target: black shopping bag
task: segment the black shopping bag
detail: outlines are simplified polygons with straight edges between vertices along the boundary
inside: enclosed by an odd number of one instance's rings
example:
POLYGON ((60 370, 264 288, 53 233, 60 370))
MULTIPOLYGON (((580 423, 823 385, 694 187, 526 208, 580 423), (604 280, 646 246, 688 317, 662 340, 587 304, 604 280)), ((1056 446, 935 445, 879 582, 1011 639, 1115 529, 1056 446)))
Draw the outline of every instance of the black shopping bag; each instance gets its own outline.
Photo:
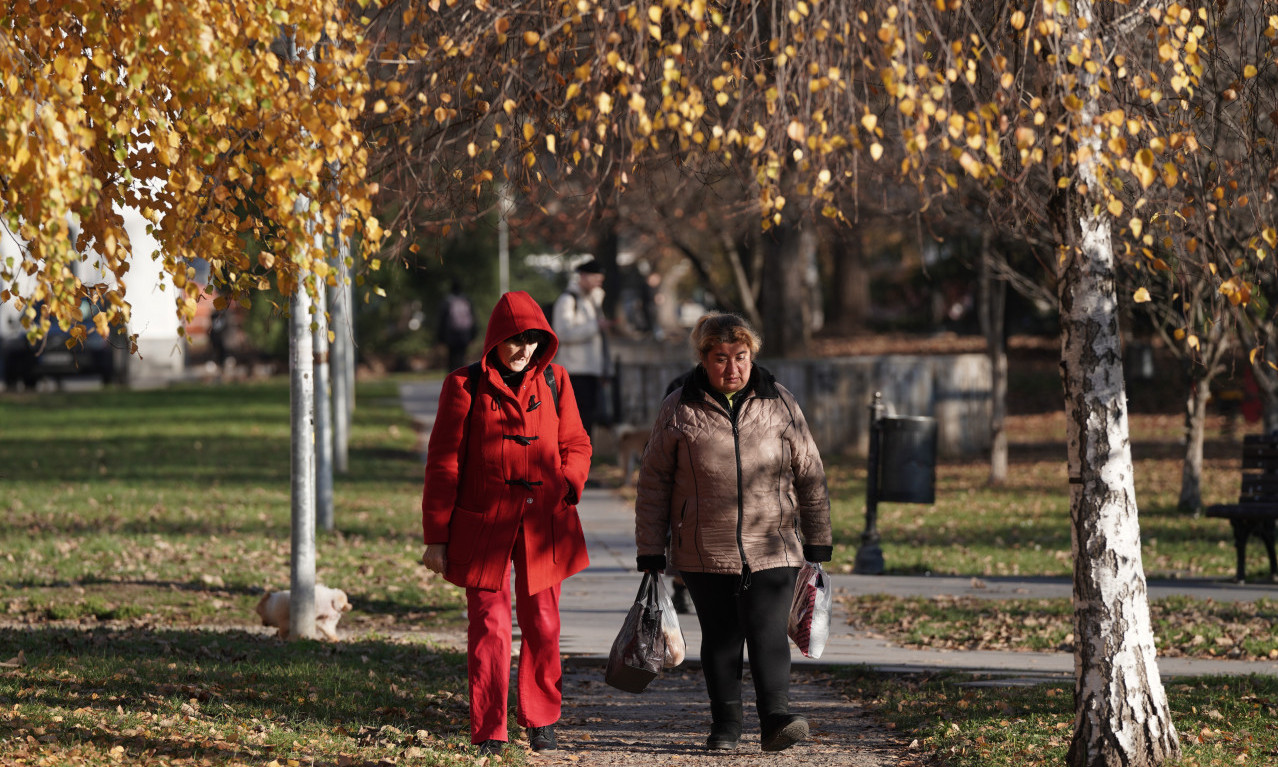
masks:
POLYGON ((605 673, 606 683, 620 690, 635 693, 641 693, 663 668, 666 649, 658 597, 656 574, 645 572, 635 599, 611 648, 605 673))

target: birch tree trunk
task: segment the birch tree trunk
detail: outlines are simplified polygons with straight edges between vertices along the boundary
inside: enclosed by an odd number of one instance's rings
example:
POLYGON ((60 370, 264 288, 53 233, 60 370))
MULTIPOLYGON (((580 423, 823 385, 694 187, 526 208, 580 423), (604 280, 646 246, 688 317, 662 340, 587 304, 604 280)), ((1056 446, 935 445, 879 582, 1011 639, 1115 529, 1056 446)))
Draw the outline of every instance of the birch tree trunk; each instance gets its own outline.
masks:
POLYGON ((300 283, 295 288, 290 303, 290 347, 291 499, 290 600, 289 633, 291 639, 313 639, 317 636, 315 599, 316 569, 316 541, 315 528, 316 492, 314 450, 314 377, 313 338, 310 325, 312 301, 305 285, 300 283))
MULTIPOLYGON (((1152 767, 1179 756, 1179 743, 1159 674, 1142 559, 1123 373, 1111 222, 1098 193, 1104 182, 1099 164, 1103 139, 1097 124, 1103 110, 1097 77, 1080 70, 1081 113, 1077 116, 1076 187, 1065 192, 1060 289, 1062 336, 1062 373, 1065 395, 1072 532, 1075 642, 1075 727, 1066 762, 1071 767, 1152 767)), ((1073 18, 1064 19, 1063 49, 1084 45, 1083 31, 1095 27, 1091 0, 1073 0, 1073 18)))
POLYGON ((1182 475, 1180 495, 1178 501, 1178 510, 1186 512, 1197 512, 1202 508, 1201 485, 1203 463, 1205 426, 1208 401, 1210 397, 1210 380, 1197 380, 1191 385, 1189 394, 1186 399, 1185 424, 1186 450, 1182 468, 1182 475))
POLYGON ((990 236, 987 230, 981 237, 979 294, 981 327, 986 340, 991 367, 991 399, 990 430, 991 438, 989 483, 996 486, 1005 484, 1008 474, 1008 445, 1006 429, 1006 408, 1008 385, 1008 366, 1005 336, 1005 322, 1006 282, 993 276, 990 236))
POLYGON ((1159 764, 1179 754, 1178 740, 1159 675, 1142 558, 1119 341, 1112 253, 1108 218, 1085 213, 1079 217, 1080 245, 1065 257, 1062 285, 1062 366, 1066 401, 1068 454, 1074 568, 1076 720, 1067 762, 1072 767, 1140 767, 1159 764))

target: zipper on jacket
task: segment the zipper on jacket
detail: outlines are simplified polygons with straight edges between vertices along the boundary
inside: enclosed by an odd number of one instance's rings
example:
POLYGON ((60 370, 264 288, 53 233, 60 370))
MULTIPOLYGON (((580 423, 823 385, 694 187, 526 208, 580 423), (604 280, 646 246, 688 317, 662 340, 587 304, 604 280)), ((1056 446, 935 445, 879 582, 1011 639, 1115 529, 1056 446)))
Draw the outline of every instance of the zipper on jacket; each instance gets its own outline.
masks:
POLYGON ((738 510, 737 519, 736 539, 742 564, 738 593, 749 591, 751 571, 747 559, 743 541, 744 512, 743 491, 743 465, 742 465, 738 419, 739 403, 730 403, 729 414, 731 420, 736 462, 738 510))

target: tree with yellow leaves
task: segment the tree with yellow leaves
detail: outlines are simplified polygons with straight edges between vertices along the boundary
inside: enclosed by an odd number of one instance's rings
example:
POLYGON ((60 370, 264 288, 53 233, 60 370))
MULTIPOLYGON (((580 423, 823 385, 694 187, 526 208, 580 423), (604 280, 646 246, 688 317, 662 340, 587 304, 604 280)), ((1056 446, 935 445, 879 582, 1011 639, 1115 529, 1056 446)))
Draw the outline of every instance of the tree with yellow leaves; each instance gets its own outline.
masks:
MULTIPOLYGON (((1077 711, 1069 765, 1157 765, 1175 757, 1180 749, 1159 676, 1141 558, 1119 339, 1116 258, 1131 259, 1161 271, 1168 263, 1156 249, 1185 200, 1181 178, 1203 148, 1198 126, 1164 120, 1187 109, 1202 77, 1201 53, 1220 35, 1203 6, 1170 2, 1063 0, 988 4, 959 0, 893 0, 856 4, 819 0, 730 3, 683 0, 626 3, 574 0, 497 4, 430 1, 398 3, 405 32, 394 48, 402 67, 386 80, 421 85, 387 92, 388 113, 414 122, 415 137, 400 143, 403 168, 426 168, 423 158, 464 157, 470 161, 442 163, 448 179, 479 192, 498 175, 516 184, 546 184, 572 173, 596 174, 605 167, 622 184, 652 156, 742 164, 750 170, 766 230, 801 228, 811 208, 839 219, 838 191, 863 180, 881 161, 913 185, 920 204, 958 190, 964 178, 989 192, 997 223, 1012 231, 1025 222, 1049 236, 1060 299, 1075 567, 1077 711)), ((1219 284, 1246 305, 1250 289, 1245 267, 1272 254, 1263 228, 1253 231, 1239 267, 1219 284)), ((1245 79, 1274 65, 1269 47, 1258 47, 1238 75, 1245 79)), ((1257 1, 1258 19, 1270 19, 1270 2, 1257 1)), ((1261 31, 1272 40, 1278 20, 1261 31)))
POLYGON ((0 88, 6 108, 0 116, 0 217, 24 247, 23 259, 0 264, 0 300, 17 305, 30 338, 40 338, 55 321, 83 335, 78 319, 84 297, 99 309, 93 319, 100 332, 127 322, 129 271, 133 258, 156 257, 179 294, 177 312, 185 322, 193 318, 202 287, 195 282, 194 258, 208 261, 213 291, 245 301, 251 291, 274 281, 288 294, 311 275, 329 280, 331 271, 311 232, 316 220, 332 232, 343 219, 343 235, 362 234, 365 245, 374 248, 381 235, 369 203, 376 186, 365 182, 367 151, 359 127, 368 82, 362 29, 339 2, 208 2, 129 2, 22 0, 0 9, 0 88), (160 252, 136 254, 122 223, 124 209, 137 209, 149 222, 160 252), (71 265, 87 261, 109 280, 84 285, 71 265), (287 37, 302 51, 300 62, 290 63, 271 44, 287 37), (247 240, 256 240, 256 254, 250 258, 247 240))

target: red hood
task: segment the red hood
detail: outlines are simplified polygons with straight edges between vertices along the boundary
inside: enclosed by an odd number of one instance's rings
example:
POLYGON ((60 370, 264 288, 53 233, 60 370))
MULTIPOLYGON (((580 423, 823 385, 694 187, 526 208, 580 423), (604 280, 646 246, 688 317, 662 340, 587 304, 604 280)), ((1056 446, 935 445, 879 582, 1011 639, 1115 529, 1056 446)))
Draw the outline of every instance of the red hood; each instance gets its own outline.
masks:
POLYGON ((500 297, 490 316, 484 341, 484 351, 483 360, 486 367, 489 353, 502 341, 526 330, 536 329, 546 332, 551 339, 544 350, 539 348, 534 367, 540 370, 550 363, 557 351, 559 343, 540 306, 529 294, 523 291, 513 291, 504 294, 500 297))

